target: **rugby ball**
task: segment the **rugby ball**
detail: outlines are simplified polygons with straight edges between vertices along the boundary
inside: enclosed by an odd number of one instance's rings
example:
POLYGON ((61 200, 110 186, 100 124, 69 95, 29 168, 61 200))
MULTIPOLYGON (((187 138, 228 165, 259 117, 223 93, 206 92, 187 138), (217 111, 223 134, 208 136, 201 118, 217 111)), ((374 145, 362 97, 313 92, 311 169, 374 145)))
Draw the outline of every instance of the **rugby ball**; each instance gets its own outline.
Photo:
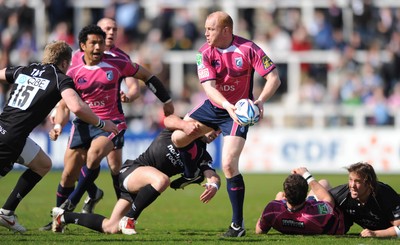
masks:
POLYGON ((253 101, 249 99, 240 99, 240 100, 236 102, 235 106, 236 108, 235 112, 239 120, 242 124, 244 126, 248 125, 251 126, 258 122, 260 118, 260 113, 259 109, 257 105, 255 105, 253 101))

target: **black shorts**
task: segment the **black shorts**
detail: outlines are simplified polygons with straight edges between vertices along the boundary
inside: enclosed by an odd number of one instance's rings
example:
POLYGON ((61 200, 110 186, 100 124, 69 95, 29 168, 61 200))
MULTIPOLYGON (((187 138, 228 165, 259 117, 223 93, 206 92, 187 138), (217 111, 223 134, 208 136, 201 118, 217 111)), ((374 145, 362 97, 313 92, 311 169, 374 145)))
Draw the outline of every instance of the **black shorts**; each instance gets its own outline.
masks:
POLYGON ((119 187, 121 192, 120 197, 122 199, 126 200, 131 203, 133 203, 133 202, 136 197, 137 193, 131 193, 125 188, 123 184, 125 179, 135 170, 139 167, 144 166, 146 166, 135 160, 126 160, 131 162, 128 166, 124 167, 125 166, 122 167, 119 173, 119 187))

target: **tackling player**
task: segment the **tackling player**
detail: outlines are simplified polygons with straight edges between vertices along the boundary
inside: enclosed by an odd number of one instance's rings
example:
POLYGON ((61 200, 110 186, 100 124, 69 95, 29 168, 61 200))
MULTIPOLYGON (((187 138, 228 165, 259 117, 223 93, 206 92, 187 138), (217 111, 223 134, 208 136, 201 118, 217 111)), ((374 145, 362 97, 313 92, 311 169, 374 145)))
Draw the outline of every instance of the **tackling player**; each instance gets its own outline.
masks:
MULTIPOLYGON (((156 138, 143 154, 134 160, 128 160, 124 163, 120 173, 120 177, 121 197, 117 202, 109 219, 99 214, 89 214, 65 212, 60 208, 53 208, 52 212, 53 218, 53 232, 63 232, 64 228, 66 224, 77 224, 104 233, 121 233, 129 235, 136 234, 135 224, 140 215, 143 210, 156 200, 159 195, 168 187, 170 181, 169 177, 183 172, 183 163, 176 148, 172 145, 171 138, 172 131, 165 129, 156 138)), ((203 185, 206 189, 200 196, 200 201, 207 204, 215 195, 220 186, 220 179, 217 173, 211 167, 212 160, 206 149, 206 143, 209 143, 210 137, 203 137, 195 141, 199 150, 195 158, 202 173, 207 179, 207 183, 203 185)), ((193 131, 191 129, 191 122, 186 122, 173 115, 165 118, 165 125, 170 128, 180 128, 190 135, 193 131)))

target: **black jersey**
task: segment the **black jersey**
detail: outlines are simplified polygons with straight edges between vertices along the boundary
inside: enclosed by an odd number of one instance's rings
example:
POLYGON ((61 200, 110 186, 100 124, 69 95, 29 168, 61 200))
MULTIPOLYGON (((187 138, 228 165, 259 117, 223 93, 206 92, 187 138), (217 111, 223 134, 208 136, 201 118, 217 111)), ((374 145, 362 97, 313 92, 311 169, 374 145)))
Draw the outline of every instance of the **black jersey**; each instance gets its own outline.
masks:
POLYGON ((367 228, 371 230, 377 230, 386 229, 393 226, 390 222, 400 219, 400 196, 388 185, 378 181, 378 186, 375 196, 371 195, 366 203, 363 206, 358 200, 351 198, 350 194, 348 184, 344 184, 331 189, 330 192, 333 196, 337 206, 343 211, 345 219, 345 228, 347 232, 354 222, 364 228, 367 228))
MULTIPOLYGON (((145 152, 140 155, 137 159, 133 160, 127 160, 124 164, 122 168, 127 168, 133 165, 137 164, 145 166, 150 166, 154 167, 164 173, 169 177, 183 172, 183 163, 180 157, 178 149, 174 146, 171 140, 172 131, 164 129, 156 138, 146 150, 145 152)), ((196 140, 195 142, 198 148, 198 153, 195 160, 198 160, 198 165, 201 171, 203 172, 208 169, 214 170, 211 167, 212 159, 206 150, 206 144, 200 140, 196 140)))
POLYGON ((73 81, 54 65, 50 64, 45 65, 38 63, 34 63, 28 66, 11 67, 6 69, 6 79, 9 83, 13 84, 11 90, 10 97, 3 110, 0 116, 0 140, 3 144, 7 144, 18 152, 22 150, 26 139, 33 129, 43 121, 54 107, 61 100, 61 93, 64 89, 71 88, 75 89, 73 81))

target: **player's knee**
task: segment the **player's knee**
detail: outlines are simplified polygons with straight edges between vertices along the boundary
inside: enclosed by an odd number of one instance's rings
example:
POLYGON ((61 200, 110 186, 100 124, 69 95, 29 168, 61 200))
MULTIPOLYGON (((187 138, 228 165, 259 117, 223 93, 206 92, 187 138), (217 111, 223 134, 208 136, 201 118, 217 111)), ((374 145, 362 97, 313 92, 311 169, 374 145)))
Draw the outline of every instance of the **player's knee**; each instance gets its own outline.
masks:
POLYGON ((50 158, 41 150, 40 150, 38 154, 36 156, 28 165, 29 168, 33 171, 42 176, 46 175, 51 169, 52 167, 52 163, 50 158))
POLYGON ((155 183, 153 183, 153 187, 159 192, 161 193, 161 192, 165 191, 168 187, 170 183, 170 180, 168 176, 166 175, 160 175, 155 183))
POLYGON ((225 176, 225 177, 230 178, 237 175, 238 174, 239 174, 238 168, 229 164, 226 164, 222 166, 222 170, 225 176))
POLYGON ((109 163, 108 165, 111 173, 112 175, 116 175, 120 173, 119 172, 121 168, 122 164, 114 163, 109 163))
POLYGON ((62 186, 67 187, 74 186, 77 179, 76 177, 71 174, 72 173, 66 172, 64 171, 62 174, 61 178, 60 183, 62 186))

